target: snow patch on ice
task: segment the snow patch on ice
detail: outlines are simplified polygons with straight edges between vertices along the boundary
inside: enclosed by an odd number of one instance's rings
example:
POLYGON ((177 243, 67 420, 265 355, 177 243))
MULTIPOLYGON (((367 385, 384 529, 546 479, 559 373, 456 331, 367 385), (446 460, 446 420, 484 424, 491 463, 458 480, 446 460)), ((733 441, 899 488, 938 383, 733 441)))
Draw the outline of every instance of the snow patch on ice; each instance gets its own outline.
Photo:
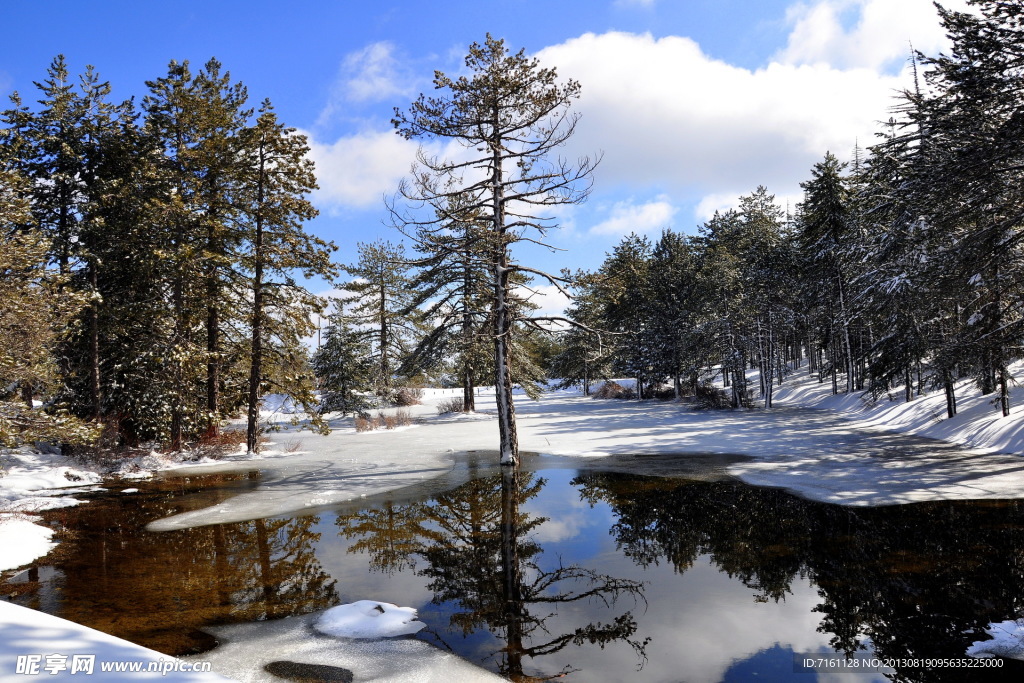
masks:
POLYGON ((14 569, 30 563, 37 558, 45 555, 57 544, 51 540, 53 530, 35 523, 30 516, 22 514, 0 514, 0 547, 3 551, 0 555, 0 570, 14 569))
POLYGON ((986 631, 992 639, 974 642, 966 651, 967 655, 980 658, 998 657, 1024 660, 1024 619, 1016 619, 991 624, 986 631))
POLYGON ((400 607, 391 603, 368 600, 360 600, 353 603, 340 605, 326 610, 314 624, 315 629, 323 634, 339 637, 363 639, 376 638, 387 638, 415 634, 427 625, 417 619, 417 609, 409 607, 400 607))
POLYGON ((174 658, 93 629, 50 615, 0 600, 0 677, 4 680, 44 680, 67 681, 85 680, 120 681, 156 680, 177 683, 215 683, 231 680, 215 674, 173 671, 168 667, 159 666, 168 670, 150 673, 106 671, 99 673, 103 664, 115 662, 148 662, 173 664, 174 658), (39 676, 25 675, 11 677, 16 670, 18 656, 33 654, 48 655, 52 653, 66 656, 69 666, 73 655, 94 655, 94 677, 83 672, 57 671, 51 674, 45 668, 46 660, 41 661, 39 676))
POLYGON ((360 680, 382 683, 437 683, 489 681, 501 682, 506 680, 456 656, 415 638, 397 638, 344 640, 320 634, 312 627, 319 613, 270 621, 206 628, 223 643, 219 647, 190 658, 199 661, 210 661, 215 671, 230 671, 235 679, 246 681, 267 680, 268 676, 262 667, 271 662, 285 660, 341 667, 357 672, 360 680))

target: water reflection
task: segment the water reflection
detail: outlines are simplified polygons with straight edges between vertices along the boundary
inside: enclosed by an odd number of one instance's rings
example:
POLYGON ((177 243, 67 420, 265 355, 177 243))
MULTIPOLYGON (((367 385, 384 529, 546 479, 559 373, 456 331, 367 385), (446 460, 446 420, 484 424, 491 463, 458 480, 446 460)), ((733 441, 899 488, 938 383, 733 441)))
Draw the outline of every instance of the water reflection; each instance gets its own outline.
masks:
MULTIPOLYGON (((718 680, 785 667, 791 652, 872 650, 879 657, 909 659, 960 657, 988 623, 1024 614, 1024 503, 1012 501, 928 503, 880 508, 847 508, 804 500, 780 490, 751 487, 738 482, 562 470, 496 472, 468 462, 457 487, 438 493, 383 496, 333 512, 155 533, 143 529, 153 519, 217 502, 256 483, 250 476, 218 476, 146 485, 143 493, 103 498, 84 506, 50 511, 45 518, 65 529, 60 547, 17 581, 0 586, 13 600, 173 654, 198 651, 211 644, 198 630, 210 624, 262 620, 314 612, 354 598, 403 596, 430 626, 418 636, 519 681, 548 679, 579 669, 569 680, 718 680)), ((964 680, 959 669, 900 668, 896 680, 964 680)), ((814 680, 813 674, 784 674, 779 679, 814 680)))
POLYGON ((108 498, 82 506, 53 511, 46 516, 65 530, 61 545, 21 579, 0 588, 18 604, 42 610, 166 653, 178 655, 209 649, 212 639, 197 630, 209 624, 268 619, 323 609, 338 602, 334 580, 323 570, 313 551, 321 535, 313 530, 319 521, 316 516, 252 521, 160 533, 145 532, 144 525, 153 519, 212 502, 252 485, 250 477, 219 475, 147 487, 147 493, 108 498))
MULTIPOLYGON (((610 505, 617 519, 610 531, 619 549, 641 567, 667 562, 678 572, 685 572, 699 555, 708 555, 721 570, 753 590, 755 601, 783 601, 797 578, 810 578, 822 600, 813 610, 822 614, 818 632, 830 634, 830 646, 851 656, 869 642, 878 658, 917 659, 961 657, 969 643, 983 638, 983 626, 1024 612, 1024 504, 1018 501, 942 502, 880 508, 847 508, 808 501, 775 489, 755 488, 732 482, 697 482, 587 473, 573 480, 586 500, 610 505)), ((898 670, 895 680, 965 680, 963 670, 905 666, 898 670)), ((1020 676, 1020 663, 1007 662, 1007 668, 1020 676)))
POLYGON ((595 620, 561 633, 549 629, 549 620, 561 605, 594 600, 611 610, 624 595, 643 602, 643 582, 613 577, 577 564, 564 565, 560 558, 545 557, 544 550, 534 538, 534 532, 547 518, 525 512, 520 506, 536 497, 547 481, 530 472, 514 472, 505 467, 501 473, 476 477, 464 485, 424 502, 398 506, 389 503, 382 508, 338 517, 339 534, 354 541, 349 551, 369 553, 371 567, 379 571, 392 572, 408 568, 427 578, 433 604, 449 608, 449 631, 425 631, 443 647, 466 653, 465 643, 455 642, 459 634, 464 638, 483 628, 496 638, 485 656, 496 671, 516 681, 540 681, 560 677, 576 669, 569 664, 554 672, 540 660, 571 645, 595 644, 601 647, 619 641, 630 645, 642 667, 647 640, 636 639, 637 622, 629 609, 605 622, 595 620))

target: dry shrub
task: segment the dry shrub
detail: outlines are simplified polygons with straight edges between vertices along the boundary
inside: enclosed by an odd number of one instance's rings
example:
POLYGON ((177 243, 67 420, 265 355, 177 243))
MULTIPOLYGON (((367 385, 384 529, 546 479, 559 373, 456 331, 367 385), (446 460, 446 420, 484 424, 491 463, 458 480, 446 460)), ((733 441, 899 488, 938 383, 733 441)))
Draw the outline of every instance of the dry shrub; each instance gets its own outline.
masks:
POLYGON ((423 393, 422 389, 418 387, 402 387, 396 391, 393 402, 398 406, 405 406, 420 405, 423 393))
POLYGON ((411 415, 408 411, 399 409, 393 414, 387 414, 380 412, 375 416, 369 414, 364 412, 357 414, 354 421, 357 432, 373 431, 380 428, 391 429, 412 424, 413 420, 411 415))
POLYGON ((600 386, 593 394, 593 398, 604 399, 632 399, 636 397, 635 391, 631 388, 625 387, 616 382, 609 380, 600 386))
POLYGON ((464 412, 464 399, 461 397, 453 397, 440 402, 437 406, 437 410, 439 415, 464 412))
POLYGON ((726 409, 731 407, 731 402, 729 394, 725 390, 711 385, 705 384, 697 387, 694 393, 694 404, 695 408, 704 410, 721 409, 726 409))
POLYGON ((378 418, 366 412, 359 412, 354 419, 354 422, 357 432, 363 432, 375 430, 379 425, 378 418))
POLYGON ((195 446, 193 450, 198 456, 214 458, 218 458, 236 451, 242 445, 246 444, 247 436, 245 431, 234 429, 220 431, 217 435, 204 435, 195 446))
POLYGON ((656 399, 663 401, 675 400, 676 396, 674 387, 669 387, 667 388, 661 388, 654 390, 653 395, 656 399))

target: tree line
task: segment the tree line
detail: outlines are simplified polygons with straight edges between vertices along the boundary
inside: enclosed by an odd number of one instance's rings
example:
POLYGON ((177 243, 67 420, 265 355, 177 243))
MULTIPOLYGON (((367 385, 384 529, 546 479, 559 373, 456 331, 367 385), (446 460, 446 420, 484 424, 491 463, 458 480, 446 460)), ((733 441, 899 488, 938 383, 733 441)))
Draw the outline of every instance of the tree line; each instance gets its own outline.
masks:
MULTIPOLYGON (((167 76, 150 82, 141 106, 107 103, 108 87, 89 69, 74 88, 59 57, 41 85, 39 107, 29 110, 15 94, 0 140, 4 268, 3 289, 46 292, 45 305, 4 307, 5 345, 1 369, 7 393, 48 400, 51 420, 80 418, 106 426, 121 442, 160 441, 174 447, 216 431, 224 415, 246 408, 254 447, 259 396, 274 386, 314 409, 312 375, 319 377, 323 410, 360 410, 369 392, 388 400, 402 382, 443 382, 464 387, 462 409, 473 410, 476 383, 496 386, 502 462, 517 462, 513 384, 535 395, 546 377, 584 384, 616 375, 636 377, 640 397, 667 390, 716 397, 709 384, 719 374, 735 407, 752 403, 747 369, 760 368, 758 392, 766 407, 788 371, 804 365, 834 390, 910 399, 933 387, 945 391, 948 415, 956 415, 955 382, 969 376, 1009 414, 1009 364, 1021 357, 1024 260, 1019 226, 1024 218, 1021 3, 972 0, 970 13, 937 9, 954 48, 945 56, 913 55, 914 82, 899 98, 877 141, 844 164, 828 152, 802 184, 805 200, 789 212, 762 186, 688 235, 666 229, 656 241, 630 234, 594 272, 543 273, 516 258, 517 243, 545 244, 552 207, 585 201, 598 157, 569 162, 557 155, 576 129, 579 85, 492 37, 470 46, 464 76, 435 75, 435 92, 395 111, 394 130, 410 140, 452 141, 464 150, 454 158, 437 158, 424 151, 386 209, 408 246, 380 240, 359 245, 359 262, 342 267, 351 276, 310 365, 299 337, 312 331, 309 314, 325 305, 295 281, 296 273, 331 276, 330 245, 301 230, 315 211, 305 197, 315 186, 304 137, 278 123, 268 102, 253 114, 243 85, 232 82, 214 59, 194 76, 186 64, 171 63, 167 76), (530 303, 536 281, 576 294, 560 331, 530 303)), ((4 425, 28 418, 5 406, 4 425)))
POLYGON ((598 343, 596 334, 577 329, 563 334, 564 350, 555 359, 555 376, 583 382, 615 375, 636 377, 641 397, 670 381, 676 391, 697 391, 720 372, 733 406, 749 403, 755 388, 746 386, 746 368, 760 369, 757 396, 770 408, 773 389, 789 371, 804 364, 837 392, 867 391, 869 396, 910 399, 932 388, 945 392, 948 417, 956 415, 955 381, 971 377, 1005 417, 1009 412, 1010 363, 1021 358, 1024 335, 1024 257, 1021 226, 1024 219, 1024 24, 1022 4, 974 0, 971 13, 937 9, 954 49, 937 57, 913 55, 913 85, 900 95, 874 146, 855 150, 848 164, 827 153, 802 185, 805 200, 791 211, 783 210, 763 186, 741 199, 737 209, 717 213, 692 236, 666 231, 655 242, 632 234, 616 246, 596 272, 577 274, 579 294, 570 312, 574 319, 613 332, 598 343))
POLYGON ((165 75, 148 82, 142 101, 110 102, 111 87, 90 67, 78 78, 71 78, 64 56, 57 56, 36 88, 37 103, 30 107, 14 92, 9 108, 0 113, 0 241, 0 286, 10 291, 2 312, 4 402, 0 433, 8 444, 45 437, 55 429, 63 442, 86 441, 102 431, 106 444, 126 446, 158 441, 176 450, 201 438, 217 438, 222 420, 233 413, 248 412, 248 448, 256 449, 258 404, 265 391, 280 390, 312 408, 314 384, 300 339, 316 330, 310 318, 325 305, 296 279, 298 274, 331 277, 333 245, 305 232, 302 225, 317 214, 306 196, 317 187, 305 137, 280 122, 269 100, 250 108, 247 90, 213 58, 195 73, 187 62, 171 62, 165 75), (30 411, 33 399, 45 402, 48 411, 30 411))

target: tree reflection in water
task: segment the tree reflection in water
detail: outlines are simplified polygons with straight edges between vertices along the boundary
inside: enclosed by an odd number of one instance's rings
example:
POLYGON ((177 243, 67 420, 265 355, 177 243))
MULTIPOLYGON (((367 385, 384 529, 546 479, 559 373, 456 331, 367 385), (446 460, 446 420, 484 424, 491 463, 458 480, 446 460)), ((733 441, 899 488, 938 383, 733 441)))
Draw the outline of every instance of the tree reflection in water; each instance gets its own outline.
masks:
MULTIPOLYGON (((953 501, 872 508, 852 508, 813 502, 776 489, 752 487, 735 482, 703 482, 587 472, 572 481, 586 501, 608 503, 617 520, 610 531, 620 550, 641 567, 666 561, 679 573, 685 572, 699 555, 708 555, 721 570, 753 589, 756 601, 784 600, 795 578, 808 578, 817 586, 821 602, 814 610, 823 615, 817 631, 831 634, 831 646, 850 655, 870 641, 877 657, 910 660, 962 657, 970 642, 985 639, 982 630, 988 623, 1024 613, 1024 501, 953 501)), ((926 669, 912 666, 899 669, 894 679, 912 681, 965 680, 963 669, 926 669)), ((1020 676, 1020 662, 1007 661, 1002 672, 1020 676)))
POLYGON ((325 609, 339 602, 334 580, 324 571, 314 552, 321 535, 314 530, 320 521, 317 516, 261 520, 156 533, 144 531, 146 522, 184 509, 176 502, 185 496, 201 495, 206 481, 219 499, 225 497, 223 483, 238 476, 202 476, 176 492, 173 484, 158 492, 108 498, 91 504, 51 511, 45 515, 70 530, 57 549, 30 570, 27 582, 5 584, 2 590, 20 604, 59 616, 176 656, 208 649, 214 642, 198 629, 210 624, 272 619, 325 609))
MULTIPOLYGON (((474 478, 466 484, 421 503, 364 511, 337 519, 341 535, 354 540, 350 551, 369 553, 372 568, 387 572, 420 566, 417 573, 429 579, 428 588, 434 592, 433 603, 455 609, 450 615, 450 628, 466 637, 484 627, 500 641, 496 651, 488 653, 498 672, 516 681, 540 681, 558 677, 576 669, 569 664, 559 671, 545 673, 542 659, 571 645, 596 644, 601 647, 619 641, 628 644, 638 657, 638 667, 644 665, 647 640, 634 638, 638 626, 630 610, 613 617, 609 622, 591 622, 556 635, 551 632, 551 618, 557 614, 559 605, 596 599, 611 610, 623 595, 643 602, 643 582, 612 577, 578 565, 563 566, 561 560, 547 561, 534 533, 547 519, 523 511, 520 506, 536 496, 547 482, 534 474, 503 467, 502 473, 474 478)), ((432 633, 442 645, 451 648, 444 634, 432 633)))

